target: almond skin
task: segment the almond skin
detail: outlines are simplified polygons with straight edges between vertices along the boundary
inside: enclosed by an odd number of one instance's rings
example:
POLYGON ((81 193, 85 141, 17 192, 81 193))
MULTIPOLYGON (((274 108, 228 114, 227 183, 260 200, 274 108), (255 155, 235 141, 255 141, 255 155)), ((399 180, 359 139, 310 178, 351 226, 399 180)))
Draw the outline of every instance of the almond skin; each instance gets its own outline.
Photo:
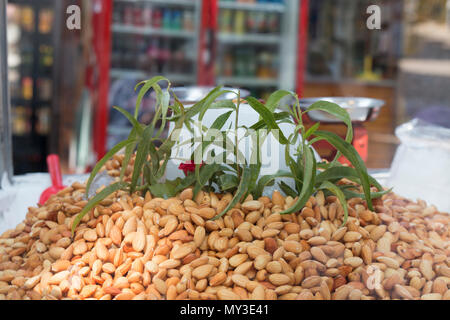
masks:
POLYGON ((196 278, 199 279, 203 279, 207 277, 211 272, 213 268, 213 266, 209 264, 205 264, 196 268, 192 271, 192 275, 196 278))

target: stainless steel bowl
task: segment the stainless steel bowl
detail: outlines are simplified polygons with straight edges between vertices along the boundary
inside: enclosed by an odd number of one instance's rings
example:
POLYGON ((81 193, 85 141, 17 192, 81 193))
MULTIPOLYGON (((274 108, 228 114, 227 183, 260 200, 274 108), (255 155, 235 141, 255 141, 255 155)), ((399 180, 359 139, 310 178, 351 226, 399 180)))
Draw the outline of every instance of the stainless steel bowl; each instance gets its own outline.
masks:
MULTIPOLYGON (((199 101, 204 98, 207 94, 216 87, 202 86, 188 86, 186 87, 175 87, 171 89, 180 101, 184 104, 193 104, 199 101)), ((231 88, 227 87, 224 87, 221 89, 231 91, 233 92, 223 94, 223 95, 219 96, 216 100, 227 100, 236 99, 236 94, 239 90, 241 98, 245 98, 245 97, 249 96, 250 92, 244 89, 231 88)), ((153 92, 151 93, 152 98, 156 98, 156 94, 153 92)))
MULTIPOLYGON (((378 116, 381 109, 385 104, 385 101, 377 99, 361 97, 319 97, 315 98, 306 98, 300 99, 300 108, 305 109, 317 101, 326 101, 335 103, 345 109, 349 114, 352 122, 366 122, 375 120, 378 116)), ((342 122, 335 117, 325 112, 317 110, 308 112, 308 115, 311 120, 316 122, 333 123, 338 123, 342 122)))

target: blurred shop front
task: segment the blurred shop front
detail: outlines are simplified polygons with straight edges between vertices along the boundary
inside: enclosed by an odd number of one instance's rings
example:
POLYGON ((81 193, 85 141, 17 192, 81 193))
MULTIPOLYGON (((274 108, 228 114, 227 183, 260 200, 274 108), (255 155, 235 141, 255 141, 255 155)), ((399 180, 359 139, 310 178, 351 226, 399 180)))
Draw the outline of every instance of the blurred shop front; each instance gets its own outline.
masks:
MULTIPOLYGON (((367 153, 367 167, 372 168, 389 168, 398 142, 393 132, 396 126, 421 112, 424 106, 449 109, 448 84, 450 76, 432 65, 450 62, 446 8, 450 7, 447 0, 309 0, 72 0, 9 0, 7 8, 10 94, 11 98, 14 169, 16 174, 46 171, 45 157, 50 153, 60 154, 64 173, 84 173, 113 145, 127 137, 130 128, 112 107, 116 105, 132 111, 136 98, 133 89, 138 82, 156 75, 163 75, 171 80, 173 86, 209 85, 224 85, 248 89, 254 97, 263 98, 276 89, 294 90, 303 98, 338 96, 374 98, 384 100, 385 104, 375 121, 355 125, 355 134, 362 151, 367 153), (374 4, 381 7, 381 30, 368 30, 366 23, 368 18, 367 7, 374 4), (66 25, 68 6, 81 7, 81 29, 69 29, 66 25), (428 91, 415 87, 419 83, 432 83, 439 95, 437 99, 432 88, 428 91), (431 65, 425 71, 415 67, 425 60, 431 65)), ((144 100, 139 119, 144 122, 151 121, 153 100, 148 96, 144 100)), ((339 125, 323 125, 341 134, 345 128, 339 125)), ((328 156, 331 151, 325 146, 317 146, 321 155, 328 156)))

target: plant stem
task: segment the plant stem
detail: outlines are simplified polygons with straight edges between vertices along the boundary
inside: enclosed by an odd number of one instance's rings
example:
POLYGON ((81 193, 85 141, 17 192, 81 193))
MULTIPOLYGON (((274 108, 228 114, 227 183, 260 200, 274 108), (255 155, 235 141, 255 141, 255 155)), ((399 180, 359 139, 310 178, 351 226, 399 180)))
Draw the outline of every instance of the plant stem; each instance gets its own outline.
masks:
POLYGON ((240 92, 238 89, 237 98, 236 112, 235 123, 235 153, 236 165, 236 169, 237 173, 238 181, 240 181, 241 175, 239 164, 239 160, 238 153, 239 152, 238 145, 239 142, 238 137, 238 125, 239 117, 240 97, 240 92))
POLYGON ((296 106, 297 110, 296 111, 298 124, 302 125, 301 126, 300 130, 301 142, 301 152, 303 164, 304 166, 306 161, 305 156, 305 150, 306 146, 304 134, 305 134, 305 129, 303 125, 302 113, 298 97, 297 95, 295 96, 296 100, 296 106))

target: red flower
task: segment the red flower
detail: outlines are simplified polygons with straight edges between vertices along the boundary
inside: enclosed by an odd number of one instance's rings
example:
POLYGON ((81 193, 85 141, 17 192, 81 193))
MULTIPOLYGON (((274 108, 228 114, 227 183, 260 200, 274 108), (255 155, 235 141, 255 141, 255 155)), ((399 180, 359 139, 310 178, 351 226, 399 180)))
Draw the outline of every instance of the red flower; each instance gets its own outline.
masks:
MULTIPOLYGON (((192 160, 185 163, 181 163, 178 168, 181 170, 183 170, 184 174, 187 176, 189 172, 195 172, 195 164, 192 160)), ((200 165, 201 168, 204 164, 203 161, 200 165)))

